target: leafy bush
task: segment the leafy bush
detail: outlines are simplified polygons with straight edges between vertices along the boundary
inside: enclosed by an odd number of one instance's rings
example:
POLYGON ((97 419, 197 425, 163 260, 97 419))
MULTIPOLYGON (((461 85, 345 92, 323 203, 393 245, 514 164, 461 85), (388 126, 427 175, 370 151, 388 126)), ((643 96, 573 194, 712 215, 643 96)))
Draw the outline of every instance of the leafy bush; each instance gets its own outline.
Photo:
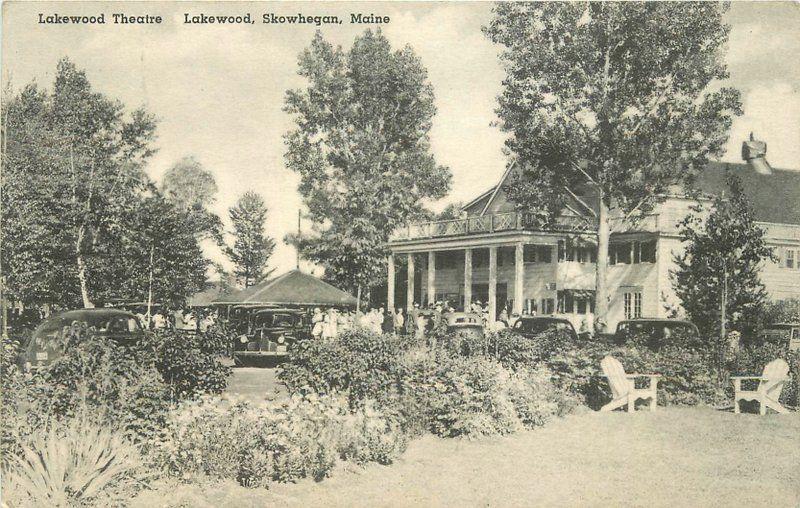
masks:
POLYGON ((493 334, 485 338, 454 336, 440 337, 435 347, 418 345, 406 338, 376 334, 366 330, 354 330, 344 334, 336 341, 311 340, 303 343, 290 355, 290 361, 279 375, 291 393, 347 393, 352 407, 361 407, 365 401, 375 401, 376 407, 393 422, 397 422, 402 433, 414 435, 426 430, 442 436, 470 436, 509 433, 528 425, 536 425, 570 405, 549 381, 525 366, 531 361, 530 341, 513 334, 493 334))
POLYGON ((388 464, 405 449, 406 439, 396 424, 389 421, 368 402, 362 410, 350 411, 347 400, 341 397, 307 395, 293 397, 288 401, 257 406, 228 398, 204 397, 198 401, 185 403, 171 417, 167 427, 166 438, 160 446, 156 459, 169 473, 184 479, 192 479, 198 476, 233 479, 247 487, 267 487, 273 482, 287 482, 306 477, 320 479, 328 475, 339 457, 361 463, 375 460, 388 464))
POLYGON ((402 374, 399 400, 405 404, 400 411, 409 419, 435 434, 448 437, 505 434, 527 427, 539 426, 556 414, 561 414, 571 406, 550 381, 550 373, 542 369, 521 368, 516 371, 506 368, 497 360, 480 356, 460 357, 444 349, 419 348, 410 351, 401 359, 400 370, 402 374))
POLYGON ((13 457, 3 475, 3 496, 10 506, 68 506, 83 505, 90 502, 105 506, 123 503, 146 477, 143 471, 143 461, 136 447, 111 428, 84 418, 77 418, 66 422, 53 424, 48 430, 42 429, 34 433, 29 444, 23 445, 21 455, 13 457))
POLYGON ((610 355, 618 359, 628 373, 660 374, 659 387, 659 403, 664 404, 694 405, 699 404, 718 404, 725 398, 709 354, 704 350, 689 349, 677 346, 666 346, 655 352, 647 347, 617 347, 601 343, 586 343, 579 346, 554 351, 553 353, 540 355, 540 363, 548 368, 557 387, 576 396, 589 407, 597 409, 610 399, 610 390, 600 367, 600 362, 604 356, 610 355))
POLYGON ((216 326, 203 333, 194 334, 172 329, 159 330, 148 336, 141 346, 145 351, 152 352, 152 361, 170 390, 172 400, 177 401, 195 397, 205 393, 218 394, 223 392, 227 386, 227 380, 231 373, 231 368, 221 362, 221 358, 227 351, 231 338, 224 328, 216 326))
POLYGON ((88 410, 139 439, 149 440, 156 438, 165 421, 166 414, 170 407, 169 391, 155 367, 147 361, 146 354, 135 348, 125 347, 103 338, 91 337, 69 348, 46 369, 36 375, 30 388, 38 414, 58 418, 69 418, 88 410))
POLYGON ((692 405, 702 404, 717 405, 726 399, 716 371, 713 367, 712 355, 709 351, 686 349, 675 346, 668 346, 655 353, 649 349, 619 348, 611 354, 621 361, 627 372, 652 373, 661 375, 658 386, 659 402, 663 404, 692 405))
POLYGON ((354 329, 343 332, 335 342, 319 339, 312 339, 300 342, 290 353, 289 360, 280 373, 279 378, 287 387, 291 393, 310 392, 324 394, 340 391, 349 393, 351 403, 356 405, 362 400, 370 398, 379 398, 390 390, 396 379, 396 367, 400 353, 409 346, 407 339, 389 334, 380 335, 365 329, 354 329))
MULTIPOLYGON (((789 365, 791 378, 784 386, 780 399, 780 403, 792 406, 800 406, 800 391, 798 387, 800 380, 800 351, 788 351, 788 344, 780 344, 766 343, 759 346, 749 346, 742 349, 729 359, 727 369, 732 375, 745 375, 760 376, 766 364, 778 358, 786 360, 789 365)), ((733 398, 733 388, 732 383, 727 383, 726 392, 729 397, 733 398)))

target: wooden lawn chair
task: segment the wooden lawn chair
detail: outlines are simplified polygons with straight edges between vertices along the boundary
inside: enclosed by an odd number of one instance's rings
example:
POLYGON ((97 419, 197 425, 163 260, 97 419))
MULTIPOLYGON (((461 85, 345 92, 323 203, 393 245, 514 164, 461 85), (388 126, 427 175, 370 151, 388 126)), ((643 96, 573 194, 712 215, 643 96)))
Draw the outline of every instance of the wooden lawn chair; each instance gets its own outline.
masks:
POLYGON ((766 365, 761 376, 732 376, 735 391, 734 398, 734 413, 740 413, 740 400, 758 401, 760 414, 765 416, 768 406, 779 413, 784 414, 790 412, 778 402, 784 385, 789 378, 789 366, 784 359, 776 359, 766 365), (743 380, 759 381, 755 390, 743 390, 741 385, 743 380))
POLYGON ((612 400, 599 410, 604 411, 610 411, 627 405, 628 413, 635 412, 635 400, 649 400, 650 411, 655 411, 657 403, 657 385, 660 375, 631 373, 633 374, 626 374, 622 365, 618 360, 610 356, 606 356, 601 362, 601 367, 609 383, 612 393, 612 400), (639 377, 648 377, 650 381, 647 388, 639 389, 635 388, 634 380, 639 377))

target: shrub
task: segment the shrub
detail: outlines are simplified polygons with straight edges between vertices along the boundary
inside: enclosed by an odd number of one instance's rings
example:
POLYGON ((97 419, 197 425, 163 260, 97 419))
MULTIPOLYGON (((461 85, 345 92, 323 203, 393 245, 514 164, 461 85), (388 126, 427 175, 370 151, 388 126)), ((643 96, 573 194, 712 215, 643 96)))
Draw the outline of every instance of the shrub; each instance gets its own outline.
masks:
POLYGON ((172 400, 177 401, 195 397, 204 393, 217 394, 222 393, 227 386, 227 380, 231 373, 231 368, 221 362, 221 358, 226 352, 231 339, 226 329, 215 326, 203 333, 195 334, 177 330, 163 329, 150 334, 140 346, 145 352, 152 354, 152 360, 156 368, 169 388, 172 400))
POLYGON ((660 374, 659 387, 659 403, 664 404, 694 405, 699 404, 718 404, 724 400, 724 393, 721 387, 709 353, 704 350, 689 349, 676 346, 667 346, 658 351, 653 351, 646 347, 615 347, 599 343, 593 343, 561 351, 543 358, 542 362, 552 373, 554 383, 561 389, 576 396, 589 407, 597 409, 610 399, 610 390, 601 370, 600 362, 604 356, 611 355, 620 361, 627 373, 660 374))
POLYGON ((102 505, 121 504, 146 477, 142 470, 143 462, 136 447, 111 428, 84 418, 80 418, 53 425, 47 430, 38 430, 32 437, 30 443, 24 446, 21 455, 13 458, 3 477, 3 496, 10 506, 74 506, 94 502, 102 505))
POLYGON ((408 435, 401 425, 400 420, 378 409, 376 403, 368 399, 361 410, 344 414, 341 418, 341 428, 338 446, 339 453, 342 459, 361 464, 372 462, 386 465, 391 463, 406 449, 408 442, 408 435))
POLYGON ((704 404, 716 405, 724 401, 725 397, 716 371, 713 367, 713 355, 710 351, 686 349, 675 346, 663 347, 658 353, 648 349, 620 348, 611 353, 623 363, 627 372, 652 373, 661 375, 658 386, 659 402, 663 404, 692 405, 704 404))
POLYGON ((291 393, 312 392, 322 394, 326 394, 338 391, 349 393, 351 403, 357 405, 362 399, 377 398, 390 391, 396 380, 396 366, 401 352, 409 346, 406 339, 389 334, 380 335, 365 329, 354 329, 343 332, 337 340, 310 339, 297 344, 290 354, 289 361, 279 374, 279 378, 291 393))
POLYGON ((30 390, 35 402, 35 411, 41 416, 58 418, 73 417, 83 411, 89 410, 140 440, 155 439, 164 423, 169 406, 169 392, 156 368, 144 359, 141 351, 120 345, 102 338, 94 337, 72 346, 46 369, 34 377, 30 390))
MULTIPOLYGON (((781 403, 792 406, 800 406, 800 396, 798 386, 800 379, 800 351, 789 351, 787 344, 766 343, 759 346, 747 346, 728 359, 727 370, 733 375, 745 375, 760 376, 766 364, 778 358, 784 359, 789 365, 791 378, 784 386, 780 399, 781 403)), ((726 392, 729 397, 733 398, 733 385, 729 382, 726 386, 726 392)))
POLYGON ((516 371, 506 368, 497 360, 480 356, 460 357, 442 349, 419 348, 406 353, 401 361, 402 382, 400 391, 406 417, 437 435, 450 437, 506 434, 527 427, 538 426, 570 406, 563 394, 556 390, 550 381, 550 373, 542 369, 522 368, 516 371))
POLYGON ((350 412, 346 398, 334 396, 297 395, 284 402, 255 406, 247 402, 215 397, 203 397, 198 401, 185 403, 170 417, 165 439, 158 449, 157 462, 170 474, 186 479, 202 476, 233 479, 247 487, 267 487, 273 482, 287 482, 306 477, 320 479, 328 475, 339 457, 361 463, 372 461, 389 463, 405 449, 406 438, 398 429, 398 424, 387 419, 368 401, 363 409, 350 412))

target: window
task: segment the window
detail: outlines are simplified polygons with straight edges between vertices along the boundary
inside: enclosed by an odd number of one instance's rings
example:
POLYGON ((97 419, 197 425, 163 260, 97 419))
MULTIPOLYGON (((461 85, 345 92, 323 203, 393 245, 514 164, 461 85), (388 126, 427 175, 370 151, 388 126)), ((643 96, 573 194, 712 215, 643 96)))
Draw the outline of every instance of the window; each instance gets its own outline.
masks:
POLYGON ((553 314, 555 309, 555 303, 554 299, 550 298, 542 298, 541 301, 541 314, 553 314))
POLYGON ((546 245, 525 245, 523 253, 523 258, 525 263, 552 263, 551 247, 546 245))
POLYGON ((623 294, 624 314, 626 320, 641 317, 642 313, 642 296, 641 292, 627 292, 623 294))
POLYGON ((596 263, 596 248, 593 246, 576 246, 570 241, 561 240, 558 244, 558 258, 559 262, 563 262, 596 263))
POLYGON ((793 250, 788 249, 784 252, 786 252, 785 260, 785 264, 786 268, 790 268, 790 269, 795 267, 795 251, 793 250))
POLYGON ((544 263, 551 263, 552 261, 551 247, 546 245, 536 245, 536 254, 537 262, 544 263))
POLYGON ((611 243, 609 246, 609 264, 628 264, 655 263, 656 253, 656 243, 654 239, 649 241, 638 241, 611 243))
POLYGON ((574 300, 572 291, 567 290, 558 291, 558 313, 574 313, 574 300))
POLYGON ((650 241, 642 242, 640 244, 641 253, 640 257, 642 263, 656 263, 656 243, 655 239, 650 241))
POLYGON ((536 246, 532 245, 524 245, 523 250, 523 261, 526 263, 531 263, 536 262, 536 255, 537 253, 536 246))

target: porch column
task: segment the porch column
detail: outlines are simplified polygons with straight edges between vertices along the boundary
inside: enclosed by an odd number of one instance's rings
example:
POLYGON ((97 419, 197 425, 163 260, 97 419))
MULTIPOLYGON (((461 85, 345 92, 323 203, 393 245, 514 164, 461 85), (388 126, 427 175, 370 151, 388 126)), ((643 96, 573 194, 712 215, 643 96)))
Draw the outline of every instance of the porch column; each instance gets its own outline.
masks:
POLYGON ((434 251, 428 251, 427 278, 427 304, 429 305, 435 301, 435 272, 436 268, 435 264, 436 254, 434 251))
POLYGON ((390 253, 387 260, 387 311, 393 312, 395 308, 395 266, 393 253, 390 253))
POLYGON ((472 299, 472 248, 466 248, 464 254, 464 310, 465 312, 469 312, 472 299))
POLYGON ((415 270, 414 256, 413 252, 408 254, 407 267, 407 311, 413 308, 414 302, 414 292, 415 270))
POLYGON ((497 246, 493 246, 489 248, 489 270, 488 293, 488 305, 489 313, 488 320, 490 325, 494 324, 497 316, 496 307, 496 296, 497 274, 497 246))
POLYGON ((514 294, 513 313, 522 314, 523 305, 524 291, 524 244, 520 242, 515 245, 515 275, 514 294))

